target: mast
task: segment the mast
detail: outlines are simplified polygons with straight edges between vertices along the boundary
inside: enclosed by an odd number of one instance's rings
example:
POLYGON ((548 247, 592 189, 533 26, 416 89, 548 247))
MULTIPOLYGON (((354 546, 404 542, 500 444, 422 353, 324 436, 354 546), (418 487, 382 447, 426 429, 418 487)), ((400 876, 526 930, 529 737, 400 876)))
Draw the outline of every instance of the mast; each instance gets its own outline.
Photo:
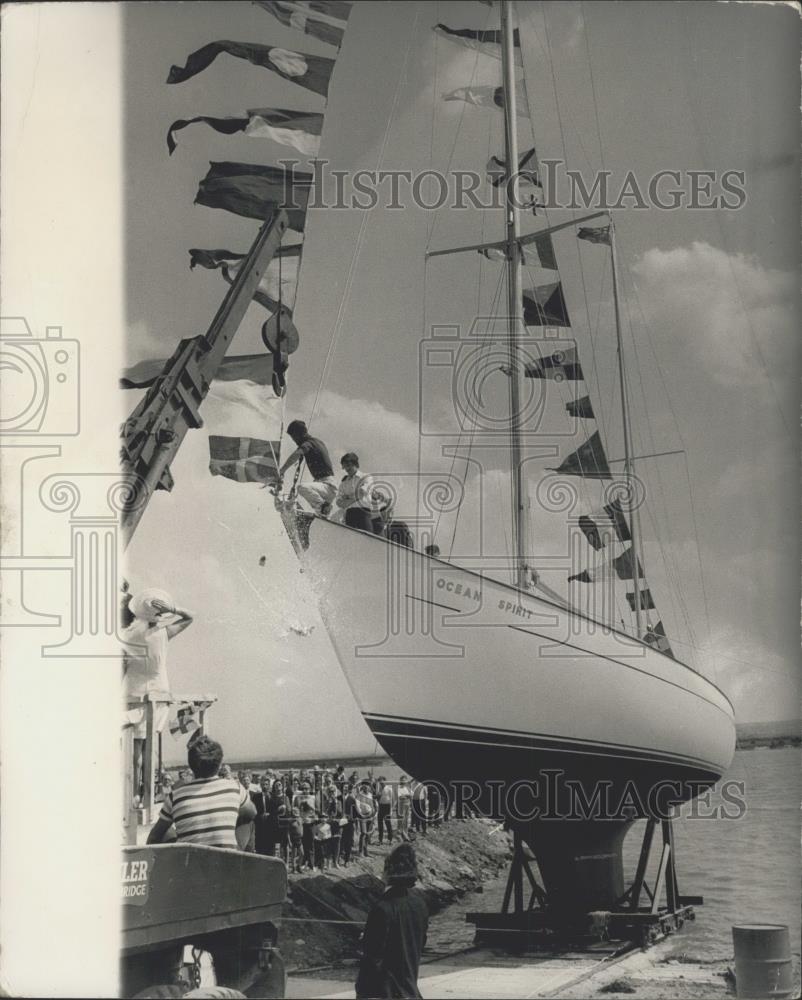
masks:
POLYGON ((633 507, 631 521, 632 533, 633 567, 636 625, 639 640, 644 636, 641 621, 639 564, 642 556, 641 544, 640 517, 634 481, 634 458, 631 437, 631 428, 625 370, 620 316, 619 293, 614 225, 611 218, 609 229, 614 307, 616 331, 618 366, 622 407, 624 456, 624 470, 629 484, 633 507))
POLYGON ((509 176, 506 188, 506 244, 508 303, 508 340, 511 374, 509 381, 510 433, 510 454, 513 515, 513 582, 521 589, 527 589, 527 532, 521 437, 521 401, 523 394, 524 367, 520 349, 519 332, 522 328, 519 229, 517 211, 517 176, 519 159, 517 135, 514 42, 511 0, 501 0, 501 38, 505 127, 505 155, 509 176))

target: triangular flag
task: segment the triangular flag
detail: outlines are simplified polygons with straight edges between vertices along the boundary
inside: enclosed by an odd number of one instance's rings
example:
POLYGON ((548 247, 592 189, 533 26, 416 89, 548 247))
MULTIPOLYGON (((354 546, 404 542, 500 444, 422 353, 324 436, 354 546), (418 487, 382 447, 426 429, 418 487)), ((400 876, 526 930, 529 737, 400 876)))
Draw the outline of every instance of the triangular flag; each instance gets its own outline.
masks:
POLYGON ((635 559, 633 548, 630 546, 624 553, 612 559, 612 564, 618 578, 623 580, 634 579, 636 562, 637 563, 638 575, 639 580, 643 580, 643 570, 639 561, 635 559))
POLYGON ((596 431, 580 447, 565 458, 559 468, 549 470, 565 475, 576 475, 584 478, 605 479, 612 479, 605 453, 598 431, 596 431))
POLYGON ((658 650, 674 658, 673 651, 667 638, 664 629, 662 621, 659 621, 655 627, 648 626, 646 634, 643 637, 643 641, 658 650))
POLYGON ((533 364, 525 366, 525 378, 549 379, 558 381, 583 379, 583 375, 581 367, 577 357, 576 349, 572 347, 564 349, 558 347, 551 355, 537 359, 533 364))
MULTIPOLYGON (((649 589, 644 589, 640 591, 640 606, 641 610, 650 610, 656 608, 649 589)), ((636 597, 634 592, 631 593, 627 592, 626 597, 631 610, 635 611, 636 601, 636 597)))
POLYGON ((594 418, 594 413, 589 396, 583 396, 583 397, 567 402, 565 407, 569 415, 580 418, 594 418))
POLYGON ((609 536, 623 542, 631 540, 631 532, 625 515, 618 499, 600 509, 588 515, 580 516, 578 523, 580 528, 585 535, 590 545, 597 550, 605 546, 605 537, 609 536))
POLYGON ((557 281, 522 291, 524 322, 527 326, 548 326, 569 327, 570 323, 562 290, 561 282, 557 281))

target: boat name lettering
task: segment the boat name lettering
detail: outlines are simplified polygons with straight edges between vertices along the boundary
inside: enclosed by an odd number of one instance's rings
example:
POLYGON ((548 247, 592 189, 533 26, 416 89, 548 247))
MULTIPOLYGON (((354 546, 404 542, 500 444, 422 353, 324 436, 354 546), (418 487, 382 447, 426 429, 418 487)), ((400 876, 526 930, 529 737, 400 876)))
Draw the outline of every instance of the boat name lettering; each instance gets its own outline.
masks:
POLYGON ((464 595, 477 601, 481 601, 481 591, 453 580, 446 580, 443 578, 437 578, 436 585, 438 589, 444 589, 449 592, 452 592, 458 595, 464 595))
POLYGON ((498 610, 510 612, 518 616, 526 617, 528 620, 533 616, 533 611, 515 603, 501 599, 498 604, 498 610))

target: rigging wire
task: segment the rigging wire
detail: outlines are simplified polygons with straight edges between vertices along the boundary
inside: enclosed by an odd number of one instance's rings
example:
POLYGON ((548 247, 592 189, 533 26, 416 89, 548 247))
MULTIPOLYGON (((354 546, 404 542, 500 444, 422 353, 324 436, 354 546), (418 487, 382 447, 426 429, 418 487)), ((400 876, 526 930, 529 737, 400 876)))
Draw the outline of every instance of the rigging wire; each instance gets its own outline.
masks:
MULTIPOLYGON (((682 575, 677 564, 673 550, 666 551, 656 510, 651 507, 646 507, 646 515, 652 527, 670 585, 669 593, 673 603, 679 608, 679 616, 692 643, 696 641, 695 633, 682 591, 682 575)), ((629 307, 627 293, 622 296, 632 347, 639 387, 644 406, 646 434, 645 444, 640 424, 636 426, 637 440, 645 452, 653 452, 657 450, 654 438, 648 402, 644 385, 637 343, 634 335, 629 307)), ((666 488, 658 462, 656 466, 656 475, 661 496, 666 496, 666 488)), ((631 376, 628 370, 627 381, 629 397, 634 399, 634 394, 630 388, 631 376)), ((643 582, 647 582, 645 573, 643 582)))
MULTIPOLYGON (((467 479, 468 467, 477 429, 476 420, 471 423, 471 429, 469 433, 468 449, 465 459, 465 470, 461 484, 464 490, 467 479)), ((452 454, 448 477, 452 477, 459 451, 462 446, 463 430, 460 426, 457 443, 452 454)), ((449 559, 453 553, 455 538, 461 510, 460 504, 455 513, 454 525, 449 552, 449 559)), ((500 274, 491 308, 491 315, 495 311, 500 296, 503 278, 500 274)), ((439 529, 442 516, 442 509, 438 513, 433 532, 433 541, 435 540, 439 529)), ((480 345, 480 351, 485 352, 493 335, 486 335, 480 345)), ((481 360, 481 352, 477 357, 481 360)))
MULTIPOLYGON (((467 451, 465 458, 465 466, 462 483, 463 491, 467 482, 469 465, 478 425, 473 420, 471 428, 467 451)), ((449 550, 449 559, 453 553, 461 508, 460 504, 455 513, 454 522, 449 550)), ((491 316, 498 307, 503 281, 500 275, 491 308, 491 316)), ((492 334, 488 333, 481 346, 481 351, 486 351, 492 340, 492 334)), ((452 472, 456 459, 456 449, 451 466, 452 472)), ((440 515, 438 515, 438 527, 440 515)))
MULTIPOLYGON (((563 110, 560 103, 556 82, 556 72, 553 57, 546 13, 542 14, 546 46, 545 50, 536 32, 532 31, 542 54, 547 58, 550 72, 554 102, 560 135, 564 163, 567 159, 567 151, 565 127, 563 121, 563 110)), ((591 357, 592 369, 598 385, 600 383, 599 370, 596 355, 586 277, 581 253, 577 242, 576 251, 589 337, 591 345, 591 357)), ((590 498, 589 486, 580 476, 579 491, 591 509, 593 504, 590 498)), ((582 153, 589 166, 591 162, 581 136, 581 132, 575 128, 582 153)), ((613 595, 617 614, 621 618, 622 607, 617 595, 613 595)), ((529 81, 524 67, 524 86, 529 100, 529 81)), ((579 418, 584 431, 588 435, 588 426, 585 422, 585 418, 579 418)), ((544 206, 544 215, 549 223, 549 209, 544 206)), ((604 431, 603 426, 597 420, 597 426, 604 431)), ((530 278, 534 281, 534 275, 529 271, 530 278)), ((606 275, 603 269, 602 274, 604 279, 606 275)), ((533 137, 534 141, 534 129, 532 125, 533 137)), ((566 115, 570 122, 570 115, 566 115)))
MULTIPOLYGON (((444 174, 447 176, 450 172, 457 143, 462 129, 463 123, 468 106, 468 102, 461 102, 460 112, 450 152, 446 164, 444 174)), ((436 212, 432 211, 432 220, 427 237, 426 252, 430 249, 433 235, 438 216, 436 212)), ((480 52, 478 49, 475 55, 470 79, 469 86, 473 84, 478 67, 480 52)), ((485 23, 485 28, 489 27, 488 26, 491 15, 489 11, 485 23)), ((437 101, 435 101, 435 108, 437 105, 437 101)), ((435 47, 437 43, 435 40, 435 47)))
MULTIPOLYGON (((423 257, 423 286, 422 290, 423 300, 422 316, 423 324, 423 336, 427 337, 428 285, 428 270, 430 263, 428 255, 438 218, 438 213, 432 209, 427 228, 425 251, 423 257)), ((437 92, 438 45, 439 35, 433 31, 434 67, 432 101, 432 125, 430 133, 430 169, 434 167, 435 124, 439 102, 437 92)), ((467 110, 467 103, 463 102, 446 164, 445 175, 449 174, 467 110)), ((470 80, 470 85, 474 81, 478 67, 480 51, 476 50, 470 80)), ((419 435, 418 442, 418 472, 420 475, 422 455, 422 442, 419 435)), ((420 519, 420 490, 418 490, 416 500, 416 514, 420 519)), ((439 526, 439 515, 434 531, 433 541, 439 526)), ((453 471, 454 462, 453 456, 449 477, 453 471)), ((486 28, 491 14, 488 12, 485 26, 486 28)), ((439 16, 439 1, 437 11, 439 16)))
MULTIPOLYGON (((657 451, 653 431, 649 405, 644 385, 637 343, 634 333, 626 287, 623 288, 622 301, 632 348, 634 363, 627 371, 625 375, 629 399, 635 399, 632 387, 632 366, 634 368, 644 406, 645 435, 639 422, 634 429, 641 450, 648 453, 657 451)), ((692 626, 682 596, 680 587, 676 585, 681 578, 672 552, 668 555, 663 543, 657 510, 649 506, 646 510, 646 515, 652 527, 662 558, 666 574, 675 586, 677 602, 688 634, 693 638, 692 626)), ((665 496, 666 492, 659 463, 655 468, 660 490, 660 495, 665 496)), ((648 582, 644 566, 644 582, 648 582)), ((650 623, 649 611, 647 609, 647 622, 650 623)), ((626 283, 622 275, 622 286, 626 283)))
MULTIPOLYGON (((725 251, 724 255, 741 314, 745 320, 754 349, 754 353, 769 385, 782 426, 796 450, 797 437, 788 422, 780 401, 775 383, 770 373, 750 315, 742 297, 740 284, 736 276, 730 254, 725 251)), ((709 162, 710 158, 707 154, 703 130, 701 126, 698 102, 691 100, 688 90, 687 73, 680 73, 690 117, 705 162, 709 162)), ((682 14, 686 49, 686 61, 691 68, 696 62, 692 57, 690 33, 687 19, 688 11, 684 10, 682 14)), ((726 244, 719 209, 715 209, 712 214, 719 234, 720 243, 723 248, 726 244)), ((707 88, 699 88, 701 93, 707 88)))
POLYGON ((593 105, 599 147, 600 163, 603 171, 605 168, 604 154, 602 137, 594 77, 592 61, 585 15, 585 5, 584 0, 580 1, 580 12, 582 20, 582 32, 584 37, 593 105))
MULTIPOLYGON (((435 155, 435 141, 438 105, 437 94, 437 85, 439 38, 437 32, 432 32, 433 71, 432 78, 431 121, 429 143, 429 152, 428 169, 433 172, 435 155)), ((421 333, 424 340, 428 335, 428 259, 425 252, 423 257, 422 278, 421 333)), ((417 470, 420 477, 422 465, 423 445, 422 434, 418 433, 417 438, 417 470)), ((419 484, 416 490, 416 522, 420 524, 421 512, 421 492, 419 484)), ((432 212, 432 219, 427 219, 426 234, 426 240, 427 250, 431 237, 436 213, 432 212)), ((439 23, 439 0, 436 1, 436 15, 439 23)))
POLYGON ((699 575, 703 599, 707 636, 710 643, 711 631, 708 599, 699 541, 698 522, 687 456, 687 446, 681 430, 681 426, 658 358, 651 327, 646 317, 637 286, 633 281, 630 291, 626 298, 627 309, 629 309, 630 296, 637 307, 640 322, 646 334, 646 339, 673 422, 673 427, 683 449, 692 523, 694 535, 699 575))
MULTIPOLYGON (((316 391, 308 423, 310 427, 316 413, 323 385, 328 376, 333 359, 334 351, 342 326, 346 303, 349 299, 356 271, 356 264, 361 254, 368 222, 369 212, 363 212, 356 243, 352 252, 343 293, 341 297, 333 330, 323 367, 316 391)), ((385 129, 377 161, 377 172, 381 169, 389 140, 390 130, 396 115, 402 84, 406 83, 408 62, 421 11, 417 9, 405 51, 402 67, 397 81, 390 113, 385 129)))
MULTIPOLYGON (((563 160, 565 160, 566 152, 565 137, 560 116, 559 100, 557 98, 556 83, 554 77, 554 67, 549 53, 549 61, 551 72, 558 118, 560 126, 560 132, 563 155, 563 160)), ((582 288, 588 320, 588 330, 591 326, 590 319, 590 309, 581 257, 579 263, 582 276, 582 288)), ((535 105, 531 97, 531 91, 529 78, 524 64, 522 72, 523 84, 529 106, 534 107, 535 105)), ((526 263, 525 258, 523 264, 523 268, 526 272, 528 278, 534 285, 536 282, 536 276, 533 266, 526 263)), ((530 133, 532 137, 532 144, 537 148, 534 125, 530 116, 529 121, 530 133)), ((551 220, 548 207, 543 205, 543 215, 546 221, 547 226, 551 224, 551 220)), ((541 325, 545 330, 545 325, 542 321, 546 318, 539 304, 535 305, 540 313, 541 325)), ((543 46, 538 37, 536 32, 532 31, 541 51, 545 53, 543 46)), ((585 488, 585 484, 583 482, 580 487, 585 488)), ((517 164, 512 168, 517 170, 517 164)), ((585 424, 582 429, 586 429, 585 424)))
MULTIPOLYGON (((590 337, 592 356, 592 369, 595 377, 596 393, 597 399, 594 405, 594 413, 596 413, 595 405, 598 405, 598 411, 597 424, 601 432, 602 440, 609 440, 609 434, 606 410, 602 405, 605 397, 601 389, 601 374, 598 368, 596 357, 596 342, 601 326, 601 311, 605 293, 608 270, 605 266, 602 270, 599 299, 596 312, 595 327, 590 332, 590 337)), ((610 396, 614 395, 611 390, 610 396)))
MULTIPOLYGON (((604 153, 594 76, 586 25, 584 9, 583 5, 582 15, 586 49, 593 102, 594 113, 601 164, 604 168, 604 153)), ((552 75, 552 83, 557 114, 563 146, 563 155, 565 160, 565 135, 562 120, 562 113, 559 103, 556 85, 556 79, 549 35, 547 19, 544 12, 543 19, 546 40, 548 57, 552 75)), ((581 132, 577 129, 577 137, 585 158, 589 160, 586 150, 582 141, 581 132)), ((687 608, 681 603, 682 617, 690 624, 687 614, 687 608)), ((647 509, 647 515, 657 528, 655 519, 651 511, 647 509)), ((677 586, 675 591, 681 602, 681 587, 677 586)), ((664 561, 667 571, 670 571, 667 560, 664 554, 664 561)), ((584 286, 584 271, 582 273, 584 286)), ((635 343, 633 335, 633 344, 635 343)))
POLYGON ((687 447, 681 431, 680 423, 664 378, 663 371, 658 359, 651 328, 646 318, 637 288, 633 282, 632 290, 635 302, 638 308, 639 315, 647 336, 647 342, 651 351, 654 361, 673 420, 675 431, 685 453, 686 470, 693 527, 696 543, 698 567, 704 601, 706 625, 709 642, 711 633, 709 613, 704 573, 699 542, 698 522, 687 458, 687 447))
MULTIPOLYGON (((433 83, 433 103, 432 126, 430 137, 430 168, 434 162, 434 124, 438 106, 437 95, 437 55, 438 35, 434 32, 435 69, 433 83)), ((468 106, 463 102, 448 156, 445 171, 446 175, 450 172, 468 106)), ((423 329, 425 337, 427 330, 428 288, 428 269, 430 261, 424 253, 423 308, 423 329)), ((461 484, 464 490, 467 479, 470 457, 477 428, 474 420, 471 427, 468 449, 465 459, 465 469, 461 484)), ((462 445, 463 430, 460 426, 457 444, 451 458, 451 462, 448 475, 450 480, 453 474, 458 452, 462 445)), ((427 228, 426 251, 430 249, 438 216, 433 210, 430 224, 427 228)), ((481 302, 482 267, 483 261, 480 255, 476 313, 478 317, 481 302)), ((455 516, 450 548, 449 558, 453 551, 460 510, 458 506, 455 516)), ((474 57, 470 83, 474 81, 479 63, 479 57, 481 53, 477 50, 474 57)), ((433 533, 433 542, 439 530, 442 513, 442 509, 438 514, 433 533)), ((488 157, 490 151, 492 132, 492 120, 488 120, 488 157)), ((482 231, 481 242, 485 241, 486 213, 482 211, 482 231)), ((494 297, 493 313, 500 292, 501 280, 499 279, 494 297)), ((419 438, 418 449, 418 470, 421 466, 421 444, 419 438)), ((486 349, 488 341, 487 336, 481 344, 481 351, 486 349)), ((491 16, 489 11, 484 25, 487 27, 491 16)), ((418 491, 418 514, 420 503, 420 491, 418 491)))
MULTIPOLYGON (((561 139, 561 143, 564 164, 567 160, 567 150, 563 122, 556 81, 556 72, 553 59, 546 11, 544 9, 543 14, 544 30, 556 110, 561 139)), ((590 309, 583 263, 578 241, 576 241, 575 247, 581 280, 589 335, 591 328, 590 309)), ((580 145, 590 166, 590 160, 582 145, 580 136, 580 145)), ((572 218, 577 214, 571 208, 572 218)), ((592 359, 595 366, 595 353, 592 359)))

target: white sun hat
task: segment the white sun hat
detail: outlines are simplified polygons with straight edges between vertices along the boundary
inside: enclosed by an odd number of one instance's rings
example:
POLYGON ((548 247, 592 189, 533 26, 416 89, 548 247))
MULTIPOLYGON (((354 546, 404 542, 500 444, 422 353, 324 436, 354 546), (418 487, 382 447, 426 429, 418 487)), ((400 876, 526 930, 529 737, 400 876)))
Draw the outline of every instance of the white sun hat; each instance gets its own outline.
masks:
POLYGON ((173 598, 168 592, 157 588, 146 588, 135 595, 130 602, 129 609, 137 618, 149 621, 153 620, 159 613, 153 606, 154 601, 162 603, 172 610, 174 606, 173 598))

